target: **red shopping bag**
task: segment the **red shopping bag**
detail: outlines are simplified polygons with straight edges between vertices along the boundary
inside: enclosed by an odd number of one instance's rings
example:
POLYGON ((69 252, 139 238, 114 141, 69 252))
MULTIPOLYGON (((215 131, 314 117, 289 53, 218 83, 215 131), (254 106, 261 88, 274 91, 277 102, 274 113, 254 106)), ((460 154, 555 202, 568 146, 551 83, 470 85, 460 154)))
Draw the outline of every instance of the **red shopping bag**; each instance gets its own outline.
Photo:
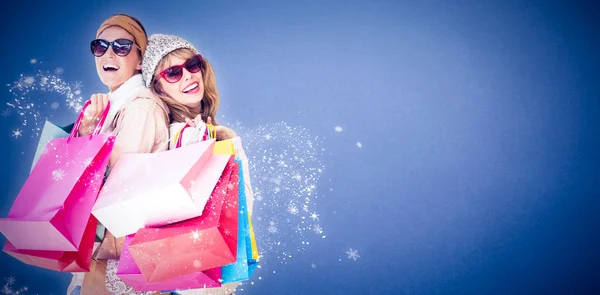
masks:
POLYGON ((126 238, 125 243, 116 273, 122 281, 133 288, 137 291, 175 290, 182 290, 204 288, 215 288, 221 286, 221 268, 219 267, 203 271, 199 271, 192 273, 161 281, 153 282, 147 282, 132 257, 128 247, 135 235, 131 235, 126 238))
POLYGON ((158 282, 236 262, 236 256, 238 233, 238 178, 239 170, 238 165, 231 156, 221 177, 200 217, 193 218, 182 222, 158 228, 143 228, 136 233, 128 248, 134 260, 147 282, 158 282))

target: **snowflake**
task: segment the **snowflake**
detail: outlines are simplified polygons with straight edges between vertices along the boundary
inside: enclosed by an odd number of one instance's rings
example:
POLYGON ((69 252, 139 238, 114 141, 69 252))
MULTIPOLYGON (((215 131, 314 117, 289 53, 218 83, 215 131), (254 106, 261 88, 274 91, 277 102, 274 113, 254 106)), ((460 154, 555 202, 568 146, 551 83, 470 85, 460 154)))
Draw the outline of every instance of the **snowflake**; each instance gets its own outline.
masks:
POLYGON ((55 110, 59 108, 59 104, 56 102, 55 102, 51 104, 51 109, 55 110))
MULTIPOLYGON (((78 90, 83 87, 83 83, 81 81, 77 81, 73 84, 74 86, 74 88, 78 90)), ((80 94, 76 92, 75 94, 80 94)))
POLYGON ((298 208, 294 205, 290 205, 288 208, 288 212, 294 215, 297 215, 299 212, 298 208))
POLYGON ((317 220, 319 216, 320 215, 315 212, 313 212, 310 216, 310 218, 314 219, 312 220, 317 220))
POLYGON ((296 180, 297 181, 301 181, 302 177, 298 172, 297 175, 296 173, 293 177, 292 175, 292 179, 296 180))
POLYGON ((3 117, 7 117, 9 116, 11 112, 10 113, 10 109, 6 109, 2 111, 2 115, 3 117))
POLYGON ((12 137, 18 138, 18 137, 22 136, 22 133, 23 131, 19 129, 17 129, 12 132, 12 137))
POLYGON ((358 148, 362 148, 362 143, 361 142, 357 142, 356 144, 358 148))
POLYGON ((196 268, 200 268, 201 266, 201 264, 200 260, 196 260, 193 262, 193 266, 196 268))
POLYGON ((314 226, 313 230, 314 230, 316 234, 321 234, 322 232, 323 231, 321 226, 317 224, 317 225, 314 226))
POLYGON ((224 235, 230 236, 231 234, 230 230, 229 229, 225 229, 224 233, 226 234, 224 235))
POLYGON ((353 259, 355 261, 361 256, 358 254, 358 250, 354 250, 351 248, 345 253, 348 255, 348 259, 353 259))
POLYGON ((265 135, 265 139, 270 140, 272 138, 270 134, 266 134, 268 135, 265 135))
POLYGON ((35 78, 30 76, 29 76, 24 79, 24 83, 28 85, 33 85, 31 84, 35 83, 35 78))
POLYGON ((34 58, 30 60, 31 65, 32 64, 36 64, 37 63, 37 59, 34 58))
POLYGON ((316 264, 314 263, 312 263, 311 266, 313 269, 316 268, 316 264))
POLYGON ((274 225, 270 225, 268 228, 268 232, 271 233, 277 233, 278 231, 276 226, 274 225))
POLYGON ((64 69, 60 67, 58 68, 56 68, 54 72, 56 75, 60 75, 64 73, 64 69))
POLYGON ((336 132, 342 132, 343 130, 343 128, 339 126, 337 126, 334 128, 336 132))
POLYGON ((6 278, 5 277, 6 284, 4 285, 0 291, 1 294, 9 294, 20 295, 25 294, 25 292, 29 289, 25 286, 17 290, 13 290, 11 287, 16 282, 15 278, 11 276, 12 277, 6 278))
POLYGON ((90 157, 86 159, 85 158, 83 165, 84 163, 85 168, 86 167, 92 164, 93 160, 93 159, 94 158, 90 157))
POLYGON ((59 169, 52 171, 52 176, 55 181, 58 181, 63 179, 65 175, 65 172, 63 170, 59 169))
POLYGON ((193 231, 190 234, 190 239, 192 239, 194 243, 199 240, 200 240, 200 239, 202 235, 202 233, 197 229, 193 231))

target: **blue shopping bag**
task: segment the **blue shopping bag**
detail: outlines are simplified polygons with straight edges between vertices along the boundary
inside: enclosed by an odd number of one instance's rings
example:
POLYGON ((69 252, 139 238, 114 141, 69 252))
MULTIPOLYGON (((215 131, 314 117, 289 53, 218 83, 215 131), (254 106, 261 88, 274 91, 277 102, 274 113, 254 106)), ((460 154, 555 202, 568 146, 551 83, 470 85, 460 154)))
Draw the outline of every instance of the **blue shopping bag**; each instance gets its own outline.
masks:
POLYGON ((46 147, 49 142, 53 139, 58 138, 63 138, 68 137, 74 125, 75 124, 71 124, 67 126, 62 127, 55 124, 49 121, 46 121, 43 128, 36 150, 30 170, 33 170, 33 168, 39 159, 42 153, 46 147))
POLYGON ((222 284, 223 284, 248 280, 256 268, 257 268, 258 262, 252 258, 252 250, 250 234, 250 229, 248 219, 248 211, 242 166, 241 160, 237 157, 235 162, 238 162, 240 171, 239 174, 239 196, 238 203, 239 207, 238 218, 238 240, 236 262, 222 267, 222 284))

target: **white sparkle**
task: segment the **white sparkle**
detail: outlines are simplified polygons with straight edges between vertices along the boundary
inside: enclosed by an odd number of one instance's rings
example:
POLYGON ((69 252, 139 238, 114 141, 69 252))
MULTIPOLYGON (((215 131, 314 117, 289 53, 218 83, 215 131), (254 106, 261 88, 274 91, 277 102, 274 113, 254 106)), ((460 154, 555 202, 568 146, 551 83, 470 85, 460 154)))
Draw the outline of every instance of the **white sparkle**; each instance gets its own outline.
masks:
POLYGON ((17 130, 12 131, 12 137, 18 138, 18 137, 22 136, 22 133, 23 131, 19 129, 15 129, 17 130))
POLYGON ((202 235, 199 231, 198 229, 195 230, 190 233, 190 239, 192 239, 194 243, 200 239, 202 235))
POLYGON ((319 216, 320 215, 315 212, 313 212, 310 216, 310 218, 314 219, 312 220, 317 220, 319 216))
POLYGON ((274 234, 272 233, 277 233, 278 231, 276 226, 272 225, 271 224, 268 228, 268 232, 274 234))
POLYGON ((85 159, 83 164, 87 167, 88 166, 93 162, 93 158, 92 157, 88 157, 90 158, 85 159))
POLYGON ((193 266, 196 268, 200 268, 201 266, 201 264, 200 260, 196 260, 193 262, 193 266))
POLYGON ((60 67, 58 68, 56 68, 54 72, 56 75, 60 75, 64 73, 64 69, 60 67))
POLYGON ((356 144, 358 148, 362 148, 362 143, 361 142, 357 142, 356 144))
POLYGON ((31 65, 32 64, 36 64, 38 62, 37 59, 34 58, 30 60, 31 65))
POLYGON ((55 181, 59 181, 63 179, 65 175, 65 172, 63 170, 59 169, 52 171, 52 177, 55 181))
POLYGON ((343 128, 339 126, 337 126, 334 128, 336 132, 342 132, 343 130, 343 128))
POLYGON ((299 212, 298 208, 294 205, 290 205, 288 208, 288 212, 294 215, 297 215, 299 212))
POLYGON ((59 104, 56 102, 55 102, 51 104, 51 109, 55 110, 59 108, 59 104))
POLYGON ((323 231, 321 226, 317 224, 317 225, 314 226, 313 231, 315 231, 316 234, 321 234, 322 232, 323 231))

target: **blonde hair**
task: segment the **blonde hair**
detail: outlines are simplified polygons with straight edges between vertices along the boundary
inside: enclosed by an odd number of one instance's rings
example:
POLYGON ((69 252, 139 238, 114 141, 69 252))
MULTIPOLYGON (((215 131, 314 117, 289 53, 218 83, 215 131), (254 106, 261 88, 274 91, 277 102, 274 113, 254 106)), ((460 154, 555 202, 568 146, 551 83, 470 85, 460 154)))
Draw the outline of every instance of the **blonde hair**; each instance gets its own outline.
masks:
MULTIPOLYGON (((186 60, 196 55, 192 50, 185 48, 172 51, 160 60, 154 72, 153 79, 151 86, 151 91, 153 92, 167 104, 171 112, 171 120, 178 122, 185 122, 185 118, 194 119, 198 114, 185 105, 175 100, 165 93, 159 83, 157 83, 160 76, 161 69, 167 68, 171 66, 168 57, 173 56, 186 60)), ((211 117, 213 125, 218 125, 216 121, 216 115, 219 104, 219 97, 216 85, 216 79, 213 68, 206 59, 202 56, 201 69, 204 88, 204 92, 201 104, 201 109, 200 113, 203 121, 206 122, 208 117, 211 117)))

